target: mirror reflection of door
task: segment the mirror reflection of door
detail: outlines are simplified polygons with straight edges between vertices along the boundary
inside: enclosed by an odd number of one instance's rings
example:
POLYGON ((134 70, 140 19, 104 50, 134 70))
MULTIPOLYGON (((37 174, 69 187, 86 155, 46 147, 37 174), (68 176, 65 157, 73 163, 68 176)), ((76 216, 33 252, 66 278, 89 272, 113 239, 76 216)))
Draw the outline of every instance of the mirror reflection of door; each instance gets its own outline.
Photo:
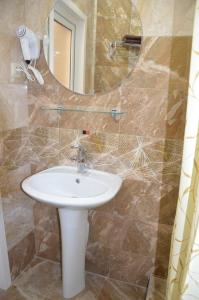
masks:
POLYGON ((65 87, 80 93, 84 93, 85 87, 85 58, 86 38, 87 18, 85 14, 70 0, 58 0, 54 8, 51 12, 46 25, 46 34, 44 37, 44 51, 47 62, 51 71, 57 80, 62 83, 65 87))
POLYGON ((70 85, 71 75, 71 50, 72 32, 70 29, 61 24, 55 20, 54 21, 54 73, 59 82, 61 82, 65 87, 70 88, 71 84, 70 85))

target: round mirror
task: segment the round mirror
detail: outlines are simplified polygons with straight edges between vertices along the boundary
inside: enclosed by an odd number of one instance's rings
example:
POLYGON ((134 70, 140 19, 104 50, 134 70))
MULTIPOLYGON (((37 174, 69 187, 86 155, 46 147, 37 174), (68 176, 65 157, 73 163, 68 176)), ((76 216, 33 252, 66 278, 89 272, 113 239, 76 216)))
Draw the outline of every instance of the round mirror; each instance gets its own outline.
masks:
POLYGON ((50 70, 57 80, 68 89, 81 94, 91 94, 109 91, 120 84, 129 74, 134 68, 139 56, 141 45, 142 28, 140 18, 135 6, 132 2, 134 0, 57 0, 47 20, 44 41, 44 53, 50 70))

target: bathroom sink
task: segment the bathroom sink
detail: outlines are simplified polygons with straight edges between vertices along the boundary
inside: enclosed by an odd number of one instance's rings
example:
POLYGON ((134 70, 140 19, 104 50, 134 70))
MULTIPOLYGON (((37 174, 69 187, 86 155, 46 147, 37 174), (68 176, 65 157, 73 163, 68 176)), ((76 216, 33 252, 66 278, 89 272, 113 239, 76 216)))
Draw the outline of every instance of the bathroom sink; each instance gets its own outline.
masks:
POLYGON ((123 180, 117 175, 90 169, 86 169, 85 173, 79 173, 77 168, 65 166, 60 166, 45 170, 27 178, 22 183, 22 189, 30 196, 40 202, 52 205, 58 208, 60 220, 62 247, 62 268, 63 294, 64 298, 69 299, 75 296, 85 288, 85 262, 86 250, 89 232, 88 209, 96 207, 110 201, 116 195, 120 188, 123 180))
POLYGON ((90 169, 83 174, 77 173, 77 169, 73 167, 63 166, 59 167, 54 167, 38 173, 25 179, 22 184, 22 188, 28 195, 37 200, 50 204, 59 208, 63 207, 84 208, 92 208, 103 204, 111 200, 119 190, 123 180, 117 175, 105 172, 98 171, 90 169))

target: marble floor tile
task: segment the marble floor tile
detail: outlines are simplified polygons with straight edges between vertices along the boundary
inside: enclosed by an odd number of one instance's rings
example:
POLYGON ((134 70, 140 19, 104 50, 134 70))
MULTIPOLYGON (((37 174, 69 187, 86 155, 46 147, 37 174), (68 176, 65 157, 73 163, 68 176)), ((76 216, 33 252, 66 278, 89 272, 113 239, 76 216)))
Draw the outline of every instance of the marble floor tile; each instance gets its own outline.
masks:
POLYGON ((143 300, 145 299, 146 289, 141 287, 137 286, 130 285, 126 283, 114 280, 109 279, 107 280, 106 280, 105 284, 99 296, 98 300, 143 300))
POLYGON ((165 294, 166 296, 166 279, 159 278, 154 276, 153 275, 150 279, 149 285, 148 288, 146 300, 164 300, 166 299, 165 294))
POLYGON ((5 292, 4 291, 0 289, 0 296, 2 296, 5 292))
POLYGON ((21 292, 20 291, 19 292, 17 288, 13 286, 14 287, 11 287, 8 291, 1 293, 0 294, 0 299, 3 300, 26 300, 27 298, 23 296, 21 292))
MULTIPOLYGON (((62 294, 61 271, 60 264, 38 258, 35 258, 22 274, 14 281, 12 287, 6 292, 0 291, 0 300, 60 300, 64 300, 62 294)), ((146 291, 145 288, 130 285, 126 283, 114 280, 91 273, 86 273, 86 286, 85 290, 71 300, 144 300, 146 291)))

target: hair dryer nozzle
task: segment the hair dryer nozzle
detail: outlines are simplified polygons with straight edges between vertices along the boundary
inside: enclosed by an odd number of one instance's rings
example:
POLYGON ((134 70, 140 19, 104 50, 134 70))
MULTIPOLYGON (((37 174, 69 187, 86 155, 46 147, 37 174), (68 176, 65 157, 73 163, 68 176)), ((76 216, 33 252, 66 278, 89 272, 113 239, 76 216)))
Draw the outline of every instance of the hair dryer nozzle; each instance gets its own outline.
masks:
POLYGON ((26 29, 25 25, 23 25, 19 26, 16 30, 16 34, 18 38, 19 38, 23 37, 26 33, 26 29))

